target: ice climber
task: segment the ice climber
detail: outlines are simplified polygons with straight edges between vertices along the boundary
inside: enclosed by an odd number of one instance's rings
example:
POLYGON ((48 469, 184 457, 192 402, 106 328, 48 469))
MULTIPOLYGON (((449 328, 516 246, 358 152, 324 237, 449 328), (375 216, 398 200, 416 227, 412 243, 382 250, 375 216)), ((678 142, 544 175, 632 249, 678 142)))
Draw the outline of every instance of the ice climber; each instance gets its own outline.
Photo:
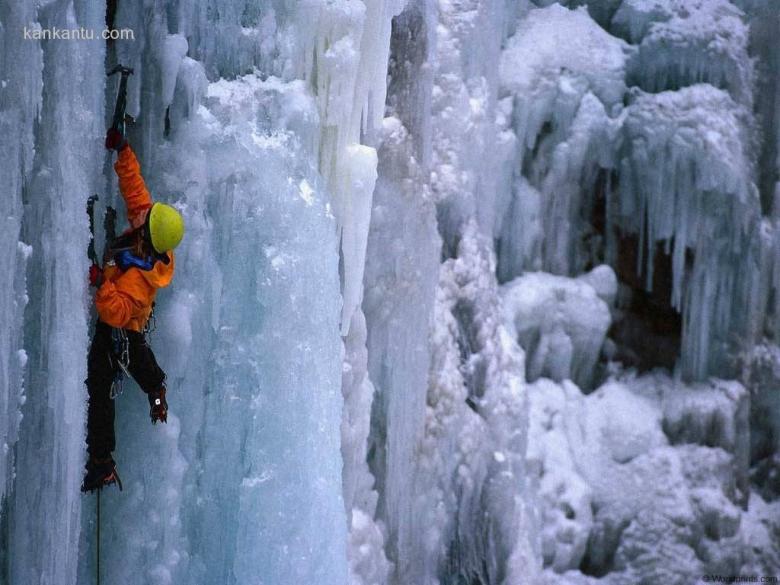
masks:
POLYGON ((144 336, 157 290, 170 284, 174 273, 174 249, 183 238, 184 222, 178 211, 162 203, 153 203, 140 171, 140 164, 122 132, 112 127, 106 135, 105 148, 117 151, 118 157, 114 165, 121 193, 126 204, 130 228, 107 247, 103 268, 93 265, 90 271, 90 283, 97 288, 95 302, 98 318, 88 357, 88 376, 86 382, 89 398, 86 442, 89 458, 81 491, 91 491, 113 483, 121 484, 112 455, 115 447, 113 387, 119 373, 128 372, 148 396, 151 422, 167 422, 167 410, 165 376, 144 336))

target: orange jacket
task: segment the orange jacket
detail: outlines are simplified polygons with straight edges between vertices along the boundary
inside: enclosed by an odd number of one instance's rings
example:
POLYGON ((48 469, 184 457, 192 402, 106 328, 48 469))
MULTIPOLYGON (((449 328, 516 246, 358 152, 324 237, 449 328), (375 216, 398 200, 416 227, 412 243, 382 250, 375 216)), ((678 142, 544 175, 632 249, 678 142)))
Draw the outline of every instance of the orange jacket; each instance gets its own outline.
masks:
MULTIPOLYGON (((150 316, 157 289, 167 286, 172 280, 175 265, 173 252, 168 252, 169 263, 155 262, 152 270, 146 271, 133 266, 122 272, 112 261, 104 267, 104 280, 96 295, 96 308, 100 320, 113 327, 139 331, 143 330, 150 316)), ((119 179, 119 188, 127 206, 128 217, 132 230, 142 225, 152 204, 151 198, 141 174, 140 166, 134 153, 128 145, 120 151, 114 167, 119 179)))

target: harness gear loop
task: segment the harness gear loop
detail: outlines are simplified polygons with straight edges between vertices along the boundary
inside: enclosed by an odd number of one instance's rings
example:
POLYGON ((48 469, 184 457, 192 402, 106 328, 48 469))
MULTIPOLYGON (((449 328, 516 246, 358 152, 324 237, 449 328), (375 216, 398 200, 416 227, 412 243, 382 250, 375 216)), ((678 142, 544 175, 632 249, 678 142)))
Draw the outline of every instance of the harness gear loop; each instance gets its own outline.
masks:
POLYGON ((156 321, 156 302, 153 302, 151 312, 149 318, 144 326, 142 333, 143 336, 146 337, 146 335, 156 331, 157 326, 156 321))

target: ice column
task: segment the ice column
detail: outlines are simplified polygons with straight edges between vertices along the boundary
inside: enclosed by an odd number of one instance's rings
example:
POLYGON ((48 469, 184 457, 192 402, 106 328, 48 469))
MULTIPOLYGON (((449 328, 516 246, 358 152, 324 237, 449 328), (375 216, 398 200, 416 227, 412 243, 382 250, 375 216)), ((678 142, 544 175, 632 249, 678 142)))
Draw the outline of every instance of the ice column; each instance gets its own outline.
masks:
MULTIPOLYGON (((313 125, 318 122, 312 102, 302 95, 302 84, 260 83, 256 77, 250 76, 231 82, 216 82, 209 91, 209 110, 224 127, 213 126, 210 115, 200 119, 212 134, 202 141, 208 163, 209 191, 218 203, 209 214, 214 224, 214 242, 223 277, 215 351, 216 368, 210 386, 203 436, 212 435, 204 478, 227 506, 222 510, 209 506, 211 514, 234 513, 237 524, 233 570, 237 583, 257 581, 338 584, 346 581, 346 526, 341 490, 340 422, 341 418, 341 347, 338 318, 339 296, 337 243, 334 222, 328 208, 328 193, 291 133, 266 116, 266 108, 277 107, 295 117, 295 109, 313 125), (235 467, 228 462, 237 456, 228 444, 221 446, 219 439, 227 422, 234 430, 225 437, 240 448, 235 467)), ((208 546, 200 551, 208 558, 208 546)))
MULTIPOLYGON (((433 65, 430 132, 431 137, 430 160, 426 154, 426 125, 415 126, 415 116, 395 105, 406 129, 393 119, 385 121, 392 139, 402 146, 405 129, 412 133, 411 143, 420 145, 414 156, 430 165, 430 184, 445 261, 439 266, 428 345, 429 361, 424 425, 419 440, 412 425, 404 425, 405 441, 418 440, 411 507, 415 516, 411 541, 398 538, 397 555, 405 562, 396 569, 398 583, 531 583, 536 581, 535 547, 530 494, 524 483, 525 407, 522 353, 501 324, 495 261, 491 245, 509 202, 505 179, 512 176, 511 163, 515 141, 509 126, 511 104, 498 100, 499 81, 495 65, 509 17, 500 3, 476 2, 467 5, 439 2, 437 13, 422 20, 434 32, 433 36, 413 19, 414 41, 403 46, 404 30, 398 32, 400 50, 390 72, 413 77, 415 58, 429 62, 419 68, 423 79, 429 65, 433 65), (427 41, 430 58, 416 56, 418 50, 424 55, 427 41)), ((398 422, 390 416, 387 429, 398 429, 398 422)), ((408 95, 418 95, 413 79, 408 95)), ((402 101, 391 94, 391 105, 402 101)))
POLYGON ((176 288, 161 296, 158 308, 162 343, 153 342, 169 374, 170 402, 175 416, 161 434, 144 419, 143 397, 125 397, 119 424, 126 439, 120 455, 133 470, 133 491, 164 502, 172 514, 159 516, 144 507, 145 498, 118 501, 115 530, 126 532, 133 523, 156 536, 152 543, 124 539, 112 551, 117 581, 142 583, 155 580, 191 583, 312 582, 340 585, 347 580, 347 528, 341 494, 340 441, 341 401, 341 344, 338 319, 340 304, 336 232, 326 190, 302 145, 319 124, 315 106, 301 82, 262 81, 256 74, 209 84, 204 104, 187 117, 204 75, 197 65, 185 60, 179 70, 171 117, 178 122, 147 173, 149 184, 160 197, 182 208, 190 230, 177 258, 176 288), (150 449, 158 455, 152 463, 144 464, 150 449), (299 129, 300 137, 287 129, 289 124, 299 129))
POLYGON ((346 335, 352 315, 362 299, 362 284, 372 196, 376 179, 376 153, 372 148, 361 145, 366 138, 370 141, 383 116, 386 91, 386 75, 390 41, 391 18, 401 10, 403 3, 399 0, 362 3, 341 1, 334 3, 319 2, 298 5, 295 21, 296 35, 300 44, 296 48, 305 60, 296 64, 296 73, 308 81, 316 97, 321 123, 319 146, 319 169, 333 195, 333 209, 340 233, 343 268, 342 289, 344 300, 341 322, 342 335, 346 335))
MULTIPOLYGON (((13 448, 17 438, 23 400, 23 377, 27 354, 23 348, 23 322, 24 308, 27 302, 25 275, 26 265, 32 250, 19 239, 22 225, 23 205, 23 191, 33 167, 33 122, 40 108, 42 56, 40 45, 34 41, 22 42, 23 29, 35 23, 35 11, 31 5, 22 1, 6 3, 0 10, 0 92, 0 134, 3 138, 3 156, 0 165, 0 172, 6 184, 6 192, 0 200, 0 245, 5 252, 0 259, 0 270, 5 276, 0 283, 0 312, 2 319, 0 330, 0 501, 13 485, 13 448)), ((6 514, 7 510, 1 509, 0 514, 6 514)))
POLYGON ((388 526, 388 553, 396 565, 396 579, 404 580, 419 577, 418 554, 424 529, 415 508, 416 445, 421 435, 425 406, 424 402, 428 364, 427 339, 429 331, 440 245, 435 229, 434 208, 420 171, 413 161, 409 135, 396 117, 385 120, 384 138, 380 153, 380 180, 377 186, 369 241, 364 308, 368 325, 369 371, 378 393, 373 405, 371 446, 373 451, 371 463, 381 495, 379 515, 388 526), (420 182, 403 180, 408 176, 418 178, 420 182))
MULTIPOLYGON (((3 16, 4 66, 11 78, 3 83, 4 100, 14 91, 17 111, 3 116, 5 124, 16 122, 2 141, 11 138, 14 169, 7 175, 12 183, 11 200, 18 214, 19 188, 24 190, 24 214, 21 236, 32 248, 28 266, 28 290, 30 301, 25 313, 24 346, 28 356, 25 378, 26 394, 16 448, 16 477, 6 512, 9 535, 7 564, 9 583, 75 583, 79 543, 81 495, 79 491, 84 459, 85 393, 84 385, 87 338, 86 272, 87 220, 84 209, 87 197, 100 191, 100 158, 93 156, 101 133, 104 82, 102 41, 24 40, 21 26, 66 29, 102 30, 104 11, 98 4, 77 1, 40 6, 36 14, 19 6, 5 4, 0 12, 3 16), (30 149, 33 130, 36 138, 34 158, 30 149)), ((19 286, 18 273, 14 270, 15 287, 19 286)), ((19 228, 9 230, 14 240, 19 228)), ((16 254, 15 241, 9 249, 16 254)), ((12 350, 13 360, 20 355, 12 350)))
POLYGON ((508 182, 512 175, 511 165, 515 137, 507 129, 508 123, 506 102, 497 108, 499 93, 499 76, 497 68, 509 8, 500 2, 478 1, 466 5, 437 1, 438 21, 432 24, 435 52, 430 64, 434 68, 431 98, 431 128, 433 145, 431 157, 431 188, 436 201, 439 230, 443 237, 446 256, 453 256, 461 230, 472 218, 476 218, 483 233, 494 235, 509 203, 508 182), (503 123, 497 124, 499 117, 503 123))

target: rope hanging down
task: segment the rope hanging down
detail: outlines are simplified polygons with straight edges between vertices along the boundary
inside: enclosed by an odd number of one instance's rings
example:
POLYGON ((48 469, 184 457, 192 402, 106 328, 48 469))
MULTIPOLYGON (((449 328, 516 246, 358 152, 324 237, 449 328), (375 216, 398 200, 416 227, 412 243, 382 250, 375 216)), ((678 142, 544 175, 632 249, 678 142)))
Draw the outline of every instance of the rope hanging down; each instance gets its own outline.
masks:
POLYGON ((96 534, 96 584, 100 585, 100 520, 101 522, 100 513, 100 497, 101 491, 99 488, 97 491, 97 511, 96 534))

